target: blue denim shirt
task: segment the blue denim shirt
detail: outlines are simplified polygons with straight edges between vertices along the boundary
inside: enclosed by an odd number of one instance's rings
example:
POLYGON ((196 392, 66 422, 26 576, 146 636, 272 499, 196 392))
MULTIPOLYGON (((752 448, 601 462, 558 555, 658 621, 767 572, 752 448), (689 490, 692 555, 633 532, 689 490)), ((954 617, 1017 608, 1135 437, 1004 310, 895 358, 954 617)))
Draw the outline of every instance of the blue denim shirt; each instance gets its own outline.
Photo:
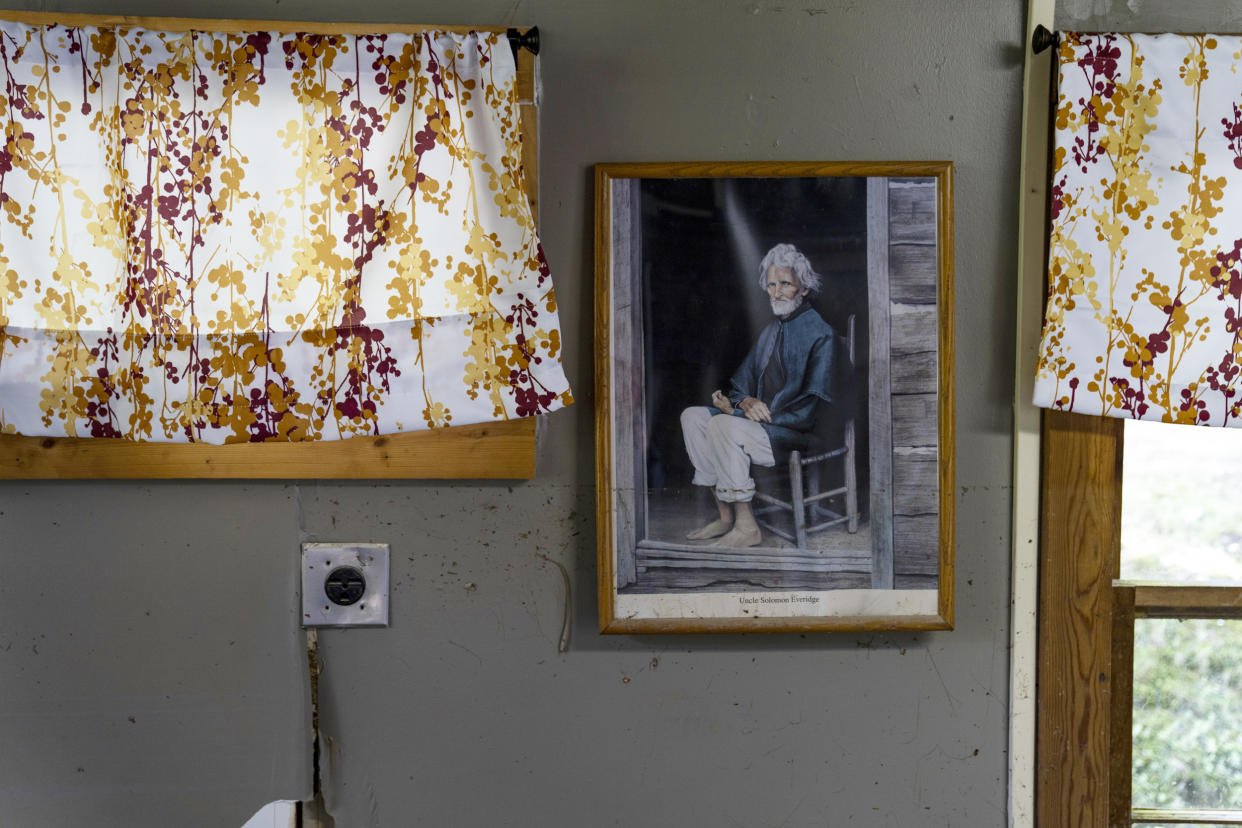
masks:
POLYGON ((806 449, 815 425, 816 408, 819 402, 831 403, 834 353, 834 331, 815 310, 805 305, 785 319, 776 319, 766 327, 733 376, 727 395, 734 406, 734 416, 745 416, 737 405, 747 396, 763 400, 769 407, 772 423, 761 423, 768 435, 774 452, 806 449), (761 383, 767 363, 775 354, 778 337, 785 382, 770 399, 761 398, 761 383))

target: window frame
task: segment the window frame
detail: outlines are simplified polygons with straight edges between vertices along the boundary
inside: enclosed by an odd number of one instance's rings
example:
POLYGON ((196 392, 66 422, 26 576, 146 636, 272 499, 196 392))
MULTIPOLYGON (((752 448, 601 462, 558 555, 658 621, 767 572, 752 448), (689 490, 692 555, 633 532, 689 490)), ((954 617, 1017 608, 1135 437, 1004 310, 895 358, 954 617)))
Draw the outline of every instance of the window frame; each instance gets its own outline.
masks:
POLYGON ((1203 810, 1133 809, 1131 800, 1134 625, 1136 618, 1242 618, 1242 587, 1132 583, 1119 580, 1124 420, 1045 410, 1041 430, 1042 459, 1036 717, 1036 824, 1042 827, 1067 826, 1126 828, 1156 821, 1168 824, 1242 824, 1242 814, 1203 810))
POLYGON ((1114 695, 1112 707, 1110 742, 1110 821, 1112 825, 1130 826, 1153 823, 1170 824, 1242 825, 1242 809, 1200 809, 1134 808, 1132 802, 1132 735, 1134 627, 1137 619, 1242 619, 1242 587, 1177 584, 1155 584, 1115 581, 1113 585, 1113 657, 1114 695))
POLYGON ((1041 439, 1042 453, 1036 703, 1036 740, 1035 819, 1040 827, 1110 825, 1110 741, 1114 679, 1113 653, 1113 581, 1119 571, 1121 486, 1122 420, 1045 410, 1042 418, 1041 439))

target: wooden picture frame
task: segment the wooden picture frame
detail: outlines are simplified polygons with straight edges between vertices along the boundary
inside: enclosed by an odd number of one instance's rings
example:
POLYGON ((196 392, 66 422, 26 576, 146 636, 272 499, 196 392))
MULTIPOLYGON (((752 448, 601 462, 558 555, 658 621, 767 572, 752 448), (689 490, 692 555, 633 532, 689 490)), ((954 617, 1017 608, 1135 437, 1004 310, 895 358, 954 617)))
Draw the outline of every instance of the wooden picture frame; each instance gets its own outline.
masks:
POLYGON ((605 633, 642 633, 952 629, 954 577, 954 450, 952 165, 948 162, 842 163, 692 163, 597 164, 596 169, 596 428, 600 630, 605 633), (749 420, 791 421, 779 401, 785 392, 818 405, 808 430, 791 433, 803 450, 787 452, 783 434, 763 425, 758 449, 745 442, 754 483, 725 483, 690 460, 683 432, 756 428, 749 420), (768 295, 794 268, 762 268, 766 251, 791 243, 823 282, 818 292, 805 292, 804 306, 770 304, 768 295), (773 409, 745 417, 742 385, 767 383, 773 409), (750 511, 759 519, 758 536, 741 530, 750 511), (778 347, 786 357, 778 370, 766 356, 778 347), (731 397, 713 408, 713 391, 719 388, 731 397), (720 538, 726 517, 739 529, 720 538))
MULTIPOLYGON (((137 442, 102 438, 59 438, 0 434, 0 479, 531 479, 535 473, 535 423, 530 417, 521 419, 321 442, 281 442, 226 444, 137 442)), ((334 35, 420 32, 431 28, 459 33, 471 31, 505 33, 507 27, 433 26, 414 24, 338 23, 288 20, 237 20, 60 13, 56 12, 0 11, 0 19, 35 25, 98 26, 130 26, 169 31, 281 31, 334 35)), ((535 56, 523 48, 517 52, 517 92, 524 139, 522 161, 532 212, 538 218, 538 112, 534 94, 535 56)))

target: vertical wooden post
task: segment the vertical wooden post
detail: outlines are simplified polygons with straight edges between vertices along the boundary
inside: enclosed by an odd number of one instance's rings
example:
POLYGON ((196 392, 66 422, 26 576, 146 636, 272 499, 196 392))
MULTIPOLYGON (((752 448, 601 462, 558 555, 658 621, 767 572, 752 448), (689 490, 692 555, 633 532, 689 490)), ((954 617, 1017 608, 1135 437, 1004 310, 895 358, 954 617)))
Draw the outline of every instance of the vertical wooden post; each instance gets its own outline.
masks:
MULTIPOLYGON (((1048 231, 1050 117, 1055 49, 1036 55, 1031 48, 1025 50, 1020 166, 1018 185, 1019 207, 1015 348, 1013 483, 1011 535, 1011 589, 1009 729, 1010 828, 1034 828, 1035 732, 1036 727, 1034 679, 1037 659, 1038 543, 1040 492, 1040 412, 1032 404, 1042 313, 1048 231)), ((1027 38, 1039 26, 1054 28, 1056 0, 1027 0, 1027 38)))
POLYGON ((893 446, 891 422, 891 385, 890 381, 891 321, 889 278, 889 179, 871 176, 867 181, 867 226, 869 370, 868 406, 869 417, 870 487, 870 511, 872 539, 872 589, 891 589, 893 585, 893 446))
POLYGON ((607 387, 612 400, 608 408, 613 415, 611 430, 618 450, 612 457, 613 478, 608 484, 615 487, 615 521, 612 539, 617 553, 617 588, 634 583, 637 577, 635 558, 636 542, 646 536, 646 442, 642 321, 642 292, 641 251, 635 241, 641 234, 639 179, 614 179, 610 183, 605 198, 611 223, 611 293, 596 300, 609 303, 603 310, 608 321, 609 344, 615 368, 605 362, 596 369, 613 372, 607 387), (625 350, 614 349, 615 342, 628 344, 625 350))
POLYGON ((1113 680, 1112 646, 1113 579, 1118 573, 1121 495, 1122 420, 1046 411, 1043 420, 1043 500, 1041 514, 1041 542, 1036 751, 1037 755, 1036 816, 1040 828, 1101 828, 1109 823, 1109 742, 1113 680))
POLYGON ((1110 736, 1109 828, 1131 828, 1132 786, 1134 634, 1136 613, 1136 591, 1134 587, 1116 587, 1114 591, 1112 630, 1112 693, 1110 736))

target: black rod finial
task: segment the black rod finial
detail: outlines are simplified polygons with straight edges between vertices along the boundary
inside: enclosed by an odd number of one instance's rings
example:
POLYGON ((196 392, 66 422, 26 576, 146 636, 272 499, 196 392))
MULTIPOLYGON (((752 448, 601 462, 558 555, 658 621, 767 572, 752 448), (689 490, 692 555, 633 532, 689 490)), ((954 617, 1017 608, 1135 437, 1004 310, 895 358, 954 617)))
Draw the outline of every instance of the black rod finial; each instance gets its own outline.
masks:
POLYGON ((1034 53, 1039 54, 1048 49, 1056 45, 1058 39, 1056 34, 1042 24, 1038 24, 1034 31, 1031 44, 1034 53))
POLYGON ((525 48, 534 55, 538 55, 540 50, 540 41, 539 30, 536 25, 523 34, 516 28, 508 28, 506 33, 516 61, 518 49, 525 48))

